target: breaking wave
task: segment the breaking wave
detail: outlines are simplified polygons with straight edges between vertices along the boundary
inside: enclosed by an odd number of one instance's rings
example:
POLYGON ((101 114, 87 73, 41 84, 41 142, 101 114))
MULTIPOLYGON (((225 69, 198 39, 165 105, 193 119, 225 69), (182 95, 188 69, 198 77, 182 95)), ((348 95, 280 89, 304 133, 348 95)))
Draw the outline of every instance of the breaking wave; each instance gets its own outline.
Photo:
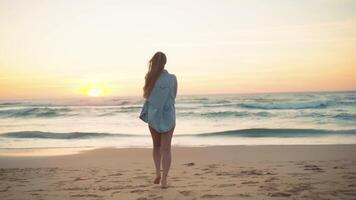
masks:
MULTIPOLYGON (((227 131, 206 133, 194 134, 178 134, 174 137, 315 137, 335 135, 356 135, 356 129, 350 130, 332 130, 310 129, 275 129, 255 128, 253 129, 249 129, 231 130, 227 131)), ((77 132, 59 133, 53 132, 31 131, 21 131, 17 132, 9 132, 0 134, 0 137, 14 138, 33 139, 84 139, 93 138, 116 137, 150 137, 149 135, 127 134, 102 133, 88 132, 77 132)))
POLYGON ((325 108, 328 106, 328 102, 324 101, 316 101, 304 102, 300 101, 300 102, 260 102, 242 103, 239 104, 240 107, 256 109, 314 109, 325 108))

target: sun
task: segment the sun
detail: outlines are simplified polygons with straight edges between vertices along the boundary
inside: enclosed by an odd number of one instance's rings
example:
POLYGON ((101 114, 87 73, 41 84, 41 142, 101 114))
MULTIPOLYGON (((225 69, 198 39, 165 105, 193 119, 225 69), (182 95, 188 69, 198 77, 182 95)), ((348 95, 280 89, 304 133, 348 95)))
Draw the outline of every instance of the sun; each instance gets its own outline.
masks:
POLYGON ((81 94, 86 96, 93 97, 97 97, 106 96, 108 95, 110 91, 110 87, 106 84, 102 82, 94 81, 85 81, 82 85, 81 83, 80 92, 81 94))
POLYGON ((87 95, 90 96, 94 97, 101 96, 103 92, 100 88, 91 88, 87 91, 87 95))

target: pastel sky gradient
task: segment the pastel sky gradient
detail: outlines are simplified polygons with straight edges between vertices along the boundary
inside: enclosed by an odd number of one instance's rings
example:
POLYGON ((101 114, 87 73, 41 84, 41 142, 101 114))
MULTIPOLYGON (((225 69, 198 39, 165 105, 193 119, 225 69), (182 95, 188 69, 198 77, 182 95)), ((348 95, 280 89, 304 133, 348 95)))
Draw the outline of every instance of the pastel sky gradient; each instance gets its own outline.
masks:
POLYGON ((356 90, 356 1, 350 0, 244 0, 194 0, 158 1, 136 0, 118 1, 96 0, 0 0, 0 98, 46 98, 79 97, 85 95, 81 90, 89 84, 98 85, 109 96, 136 96, 141 95, 148 60, 158 50, 165 52, 168 58, 166 69, 178 76, 180 94, 243 93, 297 91, 313 91, 356 90))

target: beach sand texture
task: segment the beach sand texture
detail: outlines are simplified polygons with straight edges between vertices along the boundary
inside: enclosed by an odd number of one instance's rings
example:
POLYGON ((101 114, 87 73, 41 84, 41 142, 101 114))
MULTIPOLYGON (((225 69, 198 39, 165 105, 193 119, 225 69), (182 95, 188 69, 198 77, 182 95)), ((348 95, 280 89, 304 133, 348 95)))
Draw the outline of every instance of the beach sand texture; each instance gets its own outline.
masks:
POLYGON ((173 147, 173 161, 169 179, 169 188, 161 189, 159 185, 153 185, 154 171, 151 153, 151 149, 139 148, 116 149, 110 148, 87 150, 79 154, 58 156, 40 156, 34 157, 0 156, 0 200, 17 199, 134 199, 138 200, 151 199, 356 199, 356 145, 328 145, 290 146, 226 146, 204 147, 173 147))

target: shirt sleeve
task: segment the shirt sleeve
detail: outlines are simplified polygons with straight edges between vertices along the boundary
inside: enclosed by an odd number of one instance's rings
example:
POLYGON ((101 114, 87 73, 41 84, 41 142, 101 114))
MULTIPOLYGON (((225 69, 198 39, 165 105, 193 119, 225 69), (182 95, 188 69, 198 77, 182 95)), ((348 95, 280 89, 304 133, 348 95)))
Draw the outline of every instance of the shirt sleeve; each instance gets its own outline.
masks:
POLYGON ((178 84, 176 76, 174 76, 174 90, 175 98, 177 96, 177 92, 178 84))
POLYGON ((147 123, 148 121, 147 114, 148 116, 148 103, 149 102, 145 101, 140 114, 139 117, 141 120, 147 123))

